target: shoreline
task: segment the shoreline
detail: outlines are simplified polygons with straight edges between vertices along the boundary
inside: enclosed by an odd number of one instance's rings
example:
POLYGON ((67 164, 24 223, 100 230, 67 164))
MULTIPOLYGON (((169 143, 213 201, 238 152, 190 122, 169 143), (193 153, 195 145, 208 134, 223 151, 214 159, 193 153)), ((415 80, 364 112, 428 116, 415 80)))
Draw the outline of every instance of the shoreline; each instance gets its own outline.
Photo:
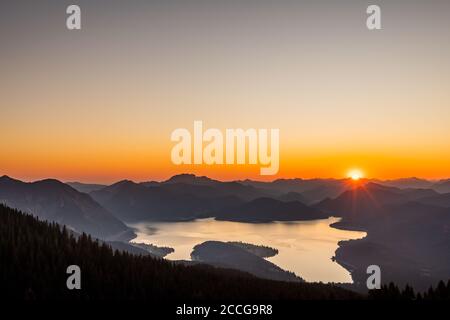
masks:
POLYGON ((329 225, 332 228, 340 230, 362 232, 366 232, 365 236, 359 239, 342 240, 337 243, 338 247, 335 251, 335 255, 332 257, 333 261, 340 265, 342 267, 349 272, 352 282, 344 285, 348 285, 356 290, 360 289, 360 285, 359 281, 354 272, 360 268, 348 262, 342 258, 342 251, 347 249, 348 245, 359 241, 363 241, 367 238, 369 234, 368 230, 364 228, 351 225, 344 221, 345 218, 336 217, 341 219, 340 220, 329 225))
MULTIPOLYGON (((172 223, 182 223, 181 229, 190 229, 189 224, 198 221, 225 223, 240 225, 260 226, 262 223, 257 223, 215 220, 214 218, 204 218, 188 222, 184 221, 178 222, 157 222, 168 225, 166 227, 162 226, 160 232, 155 229, 160 229, 158 224, 154 224, 152 229, 152 222, 147 222, 140 225, 135 224, 131 225, 142 231, 151 231, 151 234, 162 233, 155 238, 149 237, 145 237, 145 233, 132 241, 142 242, 145 238, 145 242, 152 243, 158 246, 166 246, 173 247, 177 252, 169 254, 164 258, 171 261, 184 260, 190 260, 188 256, 183 252, 187 251, 186 247, 178 248, 168 240, 162 243, 161 234, 168 232, 165 228, 171 228, 172 223), (145 228, 146 223, 151 228, 145 228)), ((339 248, 341 239, 349 240, 357 238, 358 239, 365 237, 367 233, 355 235, 336 236, 331 248, 329 248, 326 258, 330 263, 337 262, 335 266, 330 266, 330 272, 337 272, 336 268, 342 269, 343 277, 336 276, 318 278, 313 276, 310 282, 338 283, 342 283, 346 285, 350 285, 355 281, 345 261, 331 261, 339 248)), ((281 251, 271 255, 265 254, 268 261, 272 261, 272 258, 284 253, 285 251, 275 242, 267 243, 261 240, 246 238, 247 237, 232 236, 227 239, 226 235, 222 238, 218 232, 216 237, 205 237, 203 241, 243 242, 248 244, 255 250, 262 251, 258 249, 261 245, 270 247, 272 251, 279 250, 281 251)), ((333 229, 352 232, 353 230, 338 227, 342 219, 341 217, 334 216, 330 216, 325 219, 306 220, 284 221, 275 221, 264 224, 274 226, 279 225, 292 226, 296 228, 295 225, 309 225, 315 221, 315 222, 333 229)), ((292 265, 281 264, 274 262, 276 265, 289 270, 299 269, 298 265, 302 264, 301 259, 308 259, 309 255, 304 256, 300 254, 298 262, 292 265)), ((301 245, 302 241, 298 234, 297 246, 301 245)), ((189 254, 191 253, 194 247, 202 242, 193 244, 189 254)), ((332 234, 336 233, 328 228, 329 231, 323 231, 332 234)), ((306 269, 306 277, 311 271, 306 269)), ((305 273, 297 270, 301 276, 305 273)), ((282 260, 286 258, 285 253, 282 260)), ((359 230, 354 231, 359 233, 359 230)))

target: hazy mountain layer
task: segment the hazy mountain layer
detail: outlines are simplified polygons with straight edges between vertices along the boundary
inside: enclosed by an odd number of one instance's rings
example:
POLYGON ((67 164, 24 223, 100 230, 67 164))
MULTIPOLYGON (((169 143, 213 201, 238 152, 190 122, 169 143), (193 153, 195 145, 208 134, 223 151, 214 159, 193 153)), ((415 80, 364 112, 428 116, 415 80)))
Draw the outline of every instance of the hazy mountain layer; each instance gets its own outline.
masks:
POLYGON ((382 281, 386 283, 393 281, 402 285, 407 283, 423 291, 431 285, 436 285, 439 280, 450 278, 450 209, 412 201, 417 197, 421 200, 421 195, 429 192, 425 191, 412 192, 406 190, 369 183, 345 192, 335 199, 322 201, 317 207, 329 213, 333 212, 344 219, 334 226, 349 229, 365 230, 369 233, 365 239, 341 242, 336 254, 337 261, 352 272, 352 276, 357 284, 364 286, 367 278, 366 267, 372 264, 380 265, 382 273, 382 281))
POLYGON ((101 206, 88 195, 80 192, 65 184, 56 180, 49 179, 30 183, 27 183, 4 176, 0 178, 0 202, 12 207, 35 215, 41 219, 55 222, 63 224, 77 232, 85 232, 102 239, 113 240, 128 240, 134 237, 134 233, 122 222, 101 206))

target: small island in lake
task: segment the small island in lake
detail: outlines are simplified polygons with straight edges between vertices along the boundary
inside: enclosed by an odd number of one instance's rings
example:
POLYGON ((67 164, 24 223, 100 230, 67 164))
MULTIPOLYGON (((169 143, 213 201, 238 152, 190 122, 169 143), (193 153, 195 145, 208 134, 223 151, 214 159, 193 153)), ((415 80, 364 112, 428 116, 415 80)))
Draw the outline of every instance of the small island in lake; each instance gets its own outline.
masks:
POLYGON ((304 280, 296 275, 292 272, 284 270, 273 263, 266 260, 248 249, 251 248, 254 250, 260 246, 237 242, 238 246, 231 242, 207 241, 195 246, 191 254, 192 261, 203 263, 223 268, 235 269, 249 273, 257 277, 274 280, 300 282, 304 282, 304 280))

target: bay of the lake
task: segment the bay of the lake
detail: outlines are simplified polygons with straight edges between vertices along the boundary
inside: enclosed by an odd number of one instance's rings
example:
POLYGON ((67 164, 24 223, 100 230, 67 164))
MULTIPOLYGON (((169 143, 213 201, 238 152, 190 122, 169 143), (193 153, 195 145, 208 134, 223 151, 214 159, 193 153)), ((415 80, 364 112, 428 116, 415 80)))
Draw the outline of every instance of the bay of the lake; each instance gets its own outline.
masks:
POLYGON ((363 232, 341 230, 330 227, 332 223, 339 221, 339 218, 332 218, 308 221, 259 223, 248 223, 221 221, 217 221, 213 219, 204 219, 186 222, 147 222, 130 225, 136 229, 137 237, 132 242, 142 242, 159 246, 171 247, 176 250, 165 258, 172 260, 190 260, 190 255, 194 246, 208 240, 225 241, 239 241, 259 245, 263 245, 278 249, 279 253, 275 256, 267 259, 284 269, 295 273, 307 281, 338 282, 352 282, 349 272, 331 259, 338 247, 338 242, 342 240, 357 239, 363 238, 367 233, 363 232))

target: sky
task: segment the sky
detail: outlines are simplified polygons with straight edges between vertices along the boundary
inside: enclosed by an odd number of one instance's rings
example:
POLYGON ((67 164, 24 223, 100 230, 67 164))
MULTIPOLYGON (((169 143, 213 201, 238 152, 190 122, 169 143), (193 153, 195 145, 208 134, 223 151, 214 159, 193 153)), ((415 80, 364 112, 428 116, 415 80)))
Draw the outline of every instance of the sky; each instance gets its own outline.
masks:
POLYGON ((156 1, 84 1, 17 1, 0 4, 0 173, 28 181, 51 177, 59 180, 110 183, 126 178, 138 181, 165 179, 176 173, 189 172, 226 180, 248 178, 266 180, 284 177, 345 177, 351 169, 358 168, 368 177, 387 179, 414 176, 435 179, 450 178, 450 1, 376 0, 302 1, 298 0, 156 1), (172 165, 170 133, 177 128, 193 129, 193 120, 202 120, 205 128, 278 128, 280 132, 280 168, 277 176, 259 176, 259 165, 172 165), (370 31, 366 28, 366 9, 369 4, 379 4, 382 14, 382 30, 370 31), (82 30, 70 31, 66 28, 66 6, 77 3, 81 8, 82 30))

